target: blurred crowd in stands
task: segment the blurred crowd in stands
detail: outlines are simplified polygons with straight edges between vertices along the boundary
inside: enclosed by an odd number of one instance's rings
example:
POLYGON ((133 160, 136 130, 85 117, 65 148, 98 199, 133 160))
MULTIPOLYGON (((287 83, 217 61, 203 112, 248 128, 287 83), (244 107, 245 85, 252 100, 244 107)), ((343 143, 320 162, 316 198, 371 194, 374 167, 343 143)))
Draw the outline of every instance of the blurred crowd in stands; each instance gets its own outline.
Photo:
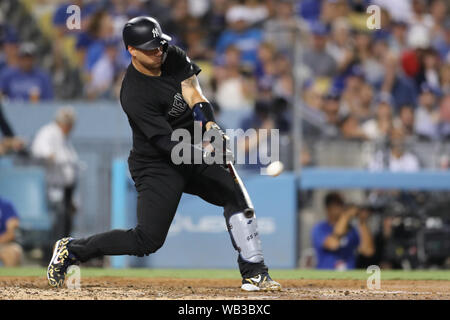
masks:
POLYGON ((117 99, 122 77, 131 59, 121 40, 122 27, 129 18, 140 15, 151 15, 159 20, 165 33, 173 37, 172 43, 186 50, 189 57, 201 66, 200 81, 208 98, 221 110, 248 109, 252 116, 242 120, 242 127, 275 128, 287 133, 291 127, 294 107, 301 108, 305 124, 303 130, 306 136, 368 141, 388 140, 393 134, 399 139, 416 138, 433 141, 443 141, 450 138, 450 32, 449 3, 444 0, 162 0, 155 1, 135 0, 77 0, 65 1, 51 0, 25 1, 21 4, 30 14, 28 25, 14 25, 5 16, 1 16, 0 90, 5 99, 35 101, 51 99, 117 99), (368 6, 374 4, 380 7, 380 29, 368 30, 367 21, 372 14, 366 12, 368 6), (70 30, 66 22, 73 13, 69 5, 80 6, 81 28, 70 30), (23 28, 31 27, 40 30, 32 40, 21 37, 23 28), (292 106, 296 84, 299 88, 303 105, 292 106), (294 82, 294 72, 299 75, 299 83, 294 82), (299 50, 294 51, 296 40, 299 50))

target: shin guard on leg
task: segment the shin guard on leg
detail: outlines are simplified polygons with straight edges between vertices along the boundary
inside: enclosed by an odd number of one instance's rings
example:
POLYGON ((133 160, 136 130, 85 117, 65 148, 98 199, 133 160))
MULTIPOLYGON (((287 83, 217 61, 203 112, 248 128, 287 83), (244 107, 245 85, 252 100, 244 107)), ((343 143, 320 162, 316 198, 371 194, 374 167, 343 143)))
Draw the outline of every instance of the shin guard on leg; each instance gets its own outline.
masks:
POLYGON ((227 217, 227 226, 235 248, 239 253, 242 259, 251 263, 259 263, 263 261, 263 257, 262 248, 257 226, 256 216, 246 217, 243 212, 238 212, 227 217))

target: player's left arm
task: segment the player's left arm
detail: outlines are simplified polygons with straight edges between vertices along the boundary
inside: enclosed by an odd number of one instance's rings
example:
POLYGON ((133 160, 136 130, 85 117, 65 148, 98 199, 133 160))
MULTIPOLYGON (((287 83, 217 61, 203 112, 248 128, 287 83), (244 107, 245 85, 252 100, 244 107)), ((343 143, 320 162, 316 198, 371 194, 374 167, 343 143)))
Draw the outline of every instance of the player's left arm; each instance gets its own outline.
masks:
POLYGON ((208 131, 215 122, 214 112, 211 105, 204 95, 200 86, 198 79, 196 75, 192 75, 192 76, 182 81, 181 84, 182 94, 183 98, 189 106, 193 111, 195 120, 201 121, 204 126, 208 131))
POLYGON ((213 136, 221 137, 222 141, 214 139, 213 146, 215 152, 221 152, 225 159, 234 161, 234 157, 229 147, 229 138, 216 122, 212 106, 203 94, 196 75, 192 75, 192 76, 182 81, 181 84, 182 94, 183 98, 189 106, 192 109, 195 121, 201 121, 206 130, 211 132, 213 136))

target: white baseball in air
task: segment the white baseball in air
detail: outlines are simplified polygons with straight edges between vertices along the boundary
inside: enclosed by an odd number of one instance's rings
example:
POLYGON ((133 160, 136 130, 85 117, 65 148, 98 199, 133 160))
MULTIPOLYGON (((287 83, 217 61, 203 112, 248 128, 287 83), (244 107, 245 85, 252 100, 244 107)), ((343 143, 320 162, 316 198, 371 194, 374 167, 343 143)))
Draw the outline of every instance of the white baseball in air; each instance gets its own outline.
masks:
POLYGON ((267 176, 268 175, 275 177, 282 173, 284 167, 283 163, 279 161, 272 162, 266 169, 267 176))

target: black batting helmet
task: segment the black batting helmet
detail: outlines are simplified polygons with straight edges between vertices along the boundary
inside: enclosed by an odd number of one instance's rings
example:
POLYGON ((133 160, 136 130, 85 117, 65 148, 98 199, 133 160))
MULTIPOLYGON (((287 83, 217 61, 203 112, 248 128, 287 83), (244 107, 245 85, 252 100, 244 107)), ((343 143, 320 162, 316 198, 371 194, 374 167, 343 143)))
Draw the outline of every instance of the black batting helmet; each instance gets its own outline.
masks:
POLYGON ((123 29, 123 39, 126 49, 130 46, 140 49, 145 50, 149 50, 157 48, 163 45, 166 49, 170 40, 171 42, 171 37, 163 33, 161 28, 157 20, 151 17, 145 16, 140 16, 130 19, 125 25, 123 29))

